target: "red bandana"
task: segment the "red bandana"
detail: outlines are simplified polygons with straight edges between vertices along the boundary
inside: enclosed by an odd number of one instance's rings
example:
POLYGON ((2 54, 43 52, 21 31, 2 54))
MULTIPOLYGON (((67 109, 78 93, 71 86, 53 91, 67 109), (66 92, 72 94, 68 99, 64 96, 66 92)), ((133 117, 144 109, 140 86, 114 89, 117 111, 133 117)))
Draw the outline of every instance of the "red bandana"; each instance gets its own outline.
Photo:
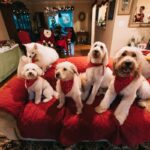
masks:
POLYGON ((102 65, 103 69, 102 75, 104 75, 104 65, 101 63, 95 63, 89 62, 87 66, 87 68, 97 67, 101 67, 102 65))
POLYGON ((87 66, 87 68, 96 67, 102 66, 104 64, 100 63, 95 63, 89 62, 87 66))
POLYGON ((69 92, 71 91, 69 90, 71 90, 73 86, 74 80, 70 80, 64 81, 60 80, 61 87, 63 92, 65 95, 69 92))
POLYGON ((28 88, 34 84, 37 79, 32 79, 34 80, 25 80, 26 89, 27 88, 28 88))
POLYGON ((32 58, 32 63, 38 62, 37 61, 37 60, 35 56, 32 58))
POLYGON ((131 83, 134 79, 134 77, 133 76, 123 77, 119 77, 117 76, 115 77, 114 86, 116 93, 120 93, 120 91, 121 91, 131 83))

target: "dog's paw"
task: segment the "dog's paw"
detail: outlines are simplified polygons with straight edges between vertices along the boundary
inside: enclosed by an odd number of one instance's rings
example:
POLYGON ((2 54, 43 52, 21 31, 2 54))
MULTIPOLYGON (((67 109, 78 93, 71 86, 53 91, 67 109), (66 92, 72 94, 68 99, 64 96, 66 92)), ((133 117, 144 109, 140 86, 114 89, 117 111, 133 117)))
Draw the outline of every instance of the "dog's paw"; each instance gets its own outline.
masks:
POLYGON ((120 125, 123 125, 126 118, 127 117, 125 117, 122 115, 115 115, 115 116, 118 121, 120 125))
POLYGON ((43 102, 45 103, 49 102, 52 98, 53 97, 51 97, 47 99, 44 99, 43 102))
POLYGON ((75 113, 78 115, 82 113, 82 110, 79 110, 75 113))
POLYGON ((107 108, 99 106, 98 105, 95 109, 96 112, 99 113, 99 114, 104 112, 107 111, 107 108))
POLYGON ((147 105, 146 101, 142 101, 142 100, 138 102, 138 105, 142 107, 146 107, 147 105))
POLYGON ((39 104, 41 101, 42 100, 37 100, 36 99, 35 104, 39 104))
POLYGON ((61 104, 57 105, 57 108, 60 109, 63 107, 63 104, 59 103, 61 104))
POLYGON ((93 98, 89 98, 86 103, 87 105, 91 105, 93 102, 93 98))

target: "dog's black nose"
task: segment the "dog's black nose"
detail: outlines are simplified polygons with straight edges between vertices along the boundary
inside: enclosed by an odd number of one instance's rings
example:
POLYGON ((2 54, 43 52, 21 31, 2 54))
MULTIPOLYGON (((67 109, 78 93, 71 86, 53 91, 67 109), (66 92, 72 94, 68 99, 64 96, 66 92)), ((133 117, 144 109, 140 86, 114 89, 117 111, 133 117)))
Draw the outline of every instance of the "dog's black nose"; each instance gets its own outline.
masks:
POLYGON ((59 78, 60 77, 60 73, 56 73, 56 78, 59 78))
POLYGON ((130 61, 126 61, 125 64, 128 68, 129 67, 132 65, 132 62, 130 61))
POLYGON ((95 55, 96 54, 100 52, 98 50, 94 50, 95 55))
POLYGON ((29 72, 29 75, 32 75, 32 72, 29 72))

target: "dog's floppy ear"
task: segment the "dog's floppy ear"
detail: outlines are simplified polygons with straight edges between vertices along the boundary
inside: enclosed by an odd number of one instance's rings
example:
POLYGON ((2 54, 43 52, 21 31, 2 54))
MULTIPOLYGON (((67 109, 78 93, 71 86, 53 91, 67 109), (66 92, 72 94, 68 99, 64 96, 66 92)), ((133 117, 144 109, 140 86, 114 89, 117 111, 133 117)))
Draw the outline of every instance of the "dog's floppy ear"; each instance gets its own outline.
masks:
POLYGON ((92 61, 91 60, 91 52, 89 50, 87 57, 88 62, 92 61))
POLYGON ((106 51, 103 58, 102 63, 105 67, 108 63, 108 52, 106 51))
POLYGON ((39 76, 42 76, 44 74, 42 69, 38 66, 37 67, 37 72, 39 76))
POLYGON ((137 70, 135 70, 134 75, 135 78, 138 78, 140 76, 142 68, 140 64, 137 70))
POLYGON ((75 74, 79 75, 77 68, 75 65, 72 65, 71 68, 72 70, 75 74))
POLYGON ((116 69, 115 65, 116 66, 117 59, 114 59, 113 62, 113 75, 116 76, 117 74, 116 69))

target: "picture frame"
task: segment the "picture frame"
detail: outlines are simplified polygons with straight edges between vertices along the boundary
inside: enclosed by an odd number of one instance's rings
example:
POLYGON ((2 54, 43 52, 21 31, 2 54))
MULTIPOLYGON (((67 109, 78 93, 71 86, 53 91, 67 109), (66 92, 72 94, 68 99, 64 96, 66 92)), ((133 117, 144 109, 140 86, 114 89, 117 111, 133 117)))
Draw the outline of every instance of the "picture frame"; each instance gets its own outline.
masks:
POLYGON ((132 1, 134 0, 119 0, 118 14, 119 15, 129 15, 130 13, 131 8, 132 4, 132 1))
MULTIPOLYGON (((131 28, 149 28, 150 26, 150 17, 148 22, 148 17, 146 19, 146 16, 148 16, 148 15, 149 14, 145 14, 146 13, 144 11, 144 13, 145 15, 144 14, 145 17, 144 18, 145 18, 143 22, 135 22, 135 16, 138 11, 139 11, 140 5, 138 5, 140 0, 132 0, 132 2, 131 13, 129 14, 131 14, 130 17, 128 26, 131 28)), ((139 3, 142 5, 140 6, 145 6, 145 8, 148 9, 146 10, 145 11, 149 10, 150 6, 149 4, 149 8, 143 1, 143 4, 139 3)))

